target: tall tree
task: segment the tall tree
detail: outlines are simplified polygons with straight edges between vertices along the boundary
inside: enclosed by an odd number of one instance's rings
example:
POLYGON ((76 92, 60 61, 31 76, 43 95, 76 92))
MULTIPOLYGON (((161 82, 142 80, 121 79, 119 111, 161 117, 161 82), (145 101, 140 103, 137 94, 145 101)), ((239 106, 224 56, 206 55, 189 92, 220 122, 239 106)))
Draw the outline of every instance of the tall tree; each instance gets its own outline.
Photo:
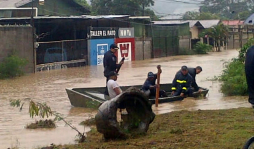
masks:
POLYGON ((146 8, 154 5, 154 0, 91 0, 91 2, 92 10, 93 14, 99 15, 118 14, 124 14, 133 16, 138 15, 148 15, 155 14, 150 12, 153 10, 149 10, 146 8))
POLYGON ((213 14, 209 12, 204 12, 202 13, 194 11, 190 11, 186 12, 183 16, 183 19, 186 20, 206 20, 217 19, 221 18, 216 14, 213 14))
POLYGON ((248 11, 249 12, 253 12, 254 8, 254 0, 205 0, 202 2, 202 6, 200 8, 200 12, 209 12, 214 14, 218 14, 222 17, 230 19, 240 19, 238 15, 242 12, 248 11))
POLYGON ((204 37, 204 35, 205 35, 213 39, 215 43, 215 45, 216 51, 220 52, 221 43, 224 42, 225 42, 229 35, 229 31, 227 27, 228 26, 226 26, 221 23, 218 25, 205 30, 205 31, 200 35, 204 37))

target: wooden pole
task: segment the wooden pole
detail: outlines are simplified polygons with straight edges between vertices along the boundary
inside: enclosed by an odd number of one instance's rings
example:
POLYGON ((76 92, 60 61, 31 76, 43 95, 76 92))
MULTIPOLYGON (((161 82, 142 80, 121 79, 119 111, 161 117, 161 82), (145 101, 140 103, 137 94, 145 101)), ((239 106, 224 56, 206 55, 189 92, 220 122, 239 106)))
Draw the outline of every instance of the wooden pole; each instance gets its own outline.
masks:
POLYGON ((156 95, 156 102, 155 100, 156 104, 156 107, 158 107, 159 98, 160 84, 160 75, 162 71, 161 72, 161 67, 159 64, 157 67, 158 70, 157 75, 157 82, 156 95))

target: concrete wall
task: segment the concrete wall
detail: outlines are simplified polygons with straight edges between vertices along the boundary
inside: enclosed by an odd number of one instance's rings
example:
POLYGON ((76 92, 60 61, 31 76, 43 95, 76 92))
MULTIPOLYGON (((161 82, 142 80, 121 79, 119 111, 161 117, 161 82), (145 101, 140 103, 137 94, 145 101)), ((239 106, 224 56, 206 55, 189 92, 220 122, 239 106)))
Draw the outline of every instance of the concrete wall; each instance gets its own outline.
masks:
POLYGON ((190 50, 191 49, 190 44, 190 37, 186 36, 187 37, 179 37, 179 48, 180 52, 182 50, 190 50))
POLYGON ((149 59, 153 56, 151 56, 152 50, 152 39, 150 38, 145 38, 144 41, 144 46, 143 43, 143 38, 135 38, 135 60, 138 60, 149 59))
POLYGON ((34 72, 35 68, 34 61, 33 49, 32 40, 32 27, 28 26, 0 26, 0 42, 1 40, 0 49, 0 62, 4 60, 3 59, 13 52, 15 52, 22 58, 24 58, 28 60, 28 63, 24 71, 26 73, 30 73, 34 72))
POLYGON ((197 26, 193 26, 190 30, 191 34, 191 39, 199 39, 199 30, 197 26))

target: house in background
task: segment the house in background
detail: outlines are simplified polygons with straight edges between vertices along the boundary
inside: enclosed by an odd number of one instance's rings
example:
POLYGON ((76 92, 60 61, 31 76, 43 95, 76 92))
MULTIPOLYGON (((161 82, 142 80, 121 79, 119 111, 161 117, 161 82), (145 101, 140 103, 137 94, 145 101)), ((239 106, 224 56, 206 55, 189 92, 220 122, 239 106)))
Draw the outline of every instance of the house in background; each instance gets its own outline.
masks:
POLYGON ((34 16, 77 16, 81 15, 90 14, 90 10, 79 4, 74 0, 43 0, 45 1, 38 0, 32 0, 34 1, 28 0, 3 0, 5 1, 0 1, 0 17, 2 18, 23 17, 30 17, 31 15, 32 6, 34 10, 34 16))

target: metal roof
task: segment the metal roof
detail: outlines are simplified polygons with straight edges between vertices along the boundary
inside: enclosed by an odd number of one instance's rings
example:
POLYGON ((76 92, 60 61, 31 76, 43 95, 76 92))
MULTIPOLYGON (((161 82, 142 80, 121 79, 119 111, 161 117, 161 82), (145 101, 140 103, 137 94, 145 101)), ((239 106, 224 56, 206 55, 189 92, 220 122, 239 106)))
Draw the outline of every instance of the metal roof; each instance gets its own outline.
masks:
POLYGON ((3 0, 1 1, 0 2, 0 8, 16 8, 26 4, 32 1, 33 0, 3 0))
POLYGON ((251 25, 253 25, 254 23, 254 13, 250 15, 244 22, 244 24, 251 25))
POLYGON ((169 21, 154 21, 153 20, 154 24, 166 25, 166 24, 170 25, 171 23, 171 25, 176 24, 182 24, 189 23, 189 26, 190 28, 197 24, 198 22, 205 28, 209 28, 213 26, 218 25, 220 22, 220 20, 173 20, 169 21))
MULTIPOLYGON (((122 18, 130 17, 127 15, 108 15, 96 16, 86 15, 83 15, 79 16, 38 16, 33 18, 36 19, 103 19, 103 18, 107 19, 122 18)), ((32 19, 29 17, 17 17, 13 18, 0 18, 0 20, 23 20, 32 19)))
POLYGON ((171 21, 151 21, 156 25, 177 25, 189 23, 188 21, 177 20, 173 20, 171 21))
POLYGON ((210 28, 219 24, 220 22, 220 20, 199 20, 200 24, 201 23, 204 28, 210 28))
POLYGON ((244 21, 238 20, 225 20, 221 22, 225 25, 232 26, 243 25, 244 21))

